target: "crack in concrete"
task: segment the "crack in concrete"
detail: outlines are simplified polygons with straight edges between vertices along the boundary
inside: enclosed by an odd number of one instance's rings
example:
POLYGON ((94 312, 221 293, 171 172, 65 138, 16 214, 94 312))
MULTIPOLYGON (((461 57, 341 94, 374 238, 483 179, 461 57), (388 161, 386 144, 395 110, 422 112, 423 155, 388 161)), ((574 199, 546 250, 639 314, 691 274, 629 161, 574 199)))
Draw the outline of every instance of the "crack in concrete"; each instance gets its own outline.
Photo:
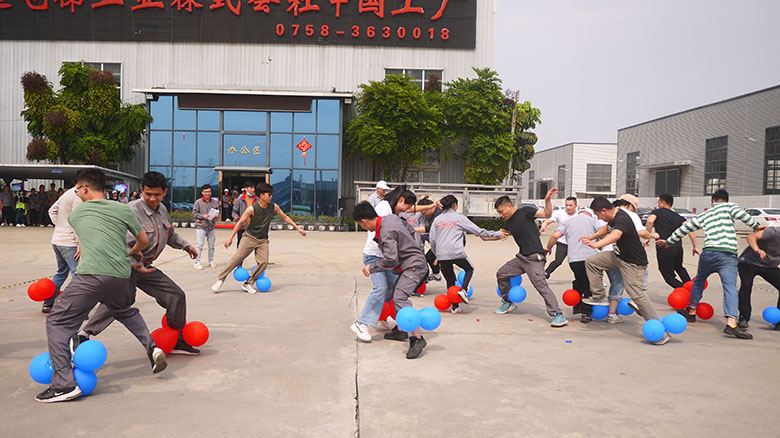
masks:
MULTIPOLYGON (((359 389, 359 341, 356 337, 355 342, 355 431, 353 435, 357 438, 360 438, 360 415, 359 408, 360 410, 359 389)), ((358 307, 357 296, 357 278, 353 275, 354 284, 353 295, 349 305, 351 305, 353 300, 355 304, 355 313, 357 318, 358 307)))

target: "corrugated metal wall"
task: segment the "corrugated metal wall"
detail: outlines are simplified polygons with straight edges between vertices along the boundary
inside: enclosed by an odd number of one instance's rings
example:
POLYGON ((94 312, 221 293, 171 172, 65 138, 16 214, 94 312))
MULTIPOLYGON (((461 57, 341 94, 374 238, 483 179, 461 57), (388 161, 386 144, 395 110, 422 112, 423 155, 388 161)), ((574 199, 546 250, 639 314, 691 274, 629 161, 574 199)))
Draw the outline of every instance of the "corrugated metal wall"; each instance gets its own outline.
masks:
MULTIPOLYGON (((695 197, 704 195, 705 144, 707 139, 728 135, 727 170, 727 190, 734 196, 763 195, 764 159, 764 145, 766 128, 780 125, 780 86, 770 89, 626 128, 618 130, 618 158, 623 161, 618 163, 618 192, 624 193, 626 185, 626 154, 639 150, 641 166, 685 160, 691 160, 691 167, 681 167, 680 197, 695 197)), ((655 197, 654 170, 641 169, 639 179, 639 197, 655 197)))
POLYGON ((610 182, 611 192, 615 192, 617 169, 616 163, 617 153, 617 144, 574 144, 572 162, 572 192, 575 197, 577 193, 587 193, 587 164, 610 164, 612 167, 612 174, 610 182))
MULTIPOLYGON (((558 167, 563 164, 566 169, 566 188, 558 194, 560 199, 570 196, 575 196, 586 191, 587 173, 587 163, 604 164, 612 164, 613 168, 612 186, 614 190, 616 167, 615 163, 617 146, 613 144, 571 143, 564 145, 537 152, 530 161, 531 167, 522 175, 527 181, 526 186, 536 183, 535 195, 534 199, 543 199, 546 193, 539 193, 538 183, 547 179, 551 179, 551 186, 558 186, 558 167), (528 181, 530 171, 534 171, 534 181, 528 181)), ((527 197, 528 192, 526 189, 523 197, 527 197)))

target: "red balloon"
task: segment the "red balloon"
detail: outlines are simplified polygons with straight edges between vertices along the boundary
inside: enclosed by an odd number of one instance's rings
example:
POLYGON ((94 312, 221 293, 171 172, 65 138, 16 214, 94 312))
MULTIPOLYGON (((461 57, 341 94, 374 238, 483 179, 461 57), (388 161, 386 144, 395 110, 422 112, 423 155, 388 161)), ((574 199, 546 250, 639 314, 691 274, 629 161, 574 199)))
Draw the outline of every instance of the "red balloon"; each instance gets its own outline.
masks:
POLYGON ((564 292, 562 297, 563 301, 566 305, 572 306, 576 306, 580 302, 581 298, 580 293, 573 289, 569 289, 564 292))
POLYGON ((446 311, 451 305, 451 303, 447 295, 441 294, 435 297, 434 303, 435 307, 440 311, 446 311))
POLYGON ((452 303, 459 303, 462 301, 458 293, 461 289, 461 287, 457 286, 451 286, 447 291, 447 297, 451 304, 452 303))
POLYGON ((206 343, 209 337, 209 330, 204 323, 197 321, 192 321, 194 322, 187 323, 182 330, 182 335, 185 341, 190 345, 196 347, 200 346, 206 343))
POLYGON ((151 335, 157 347, 161 349, 164 353, 168 354, 175 346, 178 340, 179 336, 179 332, 173 329, 169 328, 160 328, 153 331, 151 335))
POLYGON ((52 280, 48 278, 43 278, 37 282, 37 289, 40 295, 44 300, 53 297, 56 291, 56 286, 52 280))
POLYGON ((690 293, 682 288, 676 288, 668 297, 668 302, 671 307, 678 310, 686 308, 688 306, 690 299, 690 293))
POLYGON ((684 289, 689 293, 691 292, 693 284, 693 280, 691 280, 689 281, 684 283, 682 287, 684 289))
POLYGON ((388 317, 392 317, 394 320, 396 315, 394 304, 393 300, 389 302, 385 302, 380 316, 380 321, 384 321, 388 319, 388 317))
POLYGON ((28 290, 28 295, 30 299, 31 299, 38 302, 46 300, 45 299, 42 295, 38 288, 38 282, 36 282, 29 285, 28 290))
POLYGON ((704 320, 708 320, 713 317, 714 313, 713 307, 707 303, 703 302, 699 302, 697 308, 696 313, 698 317, 704 320))
MULTIPOLYGON (((171 327, 170 326, 167 321, 167 314, 164 314, 162 317, 161 324, 163 328, 170 328, 175 330, 177 330, 171 327)), ((186 326, 186 322, 185 320, 185 324, 186 326)))
POLYGON ((426 291, 427 287, 425 283, 422 283, 420 287, 417 289, 417 293, 424 295, 426 291))

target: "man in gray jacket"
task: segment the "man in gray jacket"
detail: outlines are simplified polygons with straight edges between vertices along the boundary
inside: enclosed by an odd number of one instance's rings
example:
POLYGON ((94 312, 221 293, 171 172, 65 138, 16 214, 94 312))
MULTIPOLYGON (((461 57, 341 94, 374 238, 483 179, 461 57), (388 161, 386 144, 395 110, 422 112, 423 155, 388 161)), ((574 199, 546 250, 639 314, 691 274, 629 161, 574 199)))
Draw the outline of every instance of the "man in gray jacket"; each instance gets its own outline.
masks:
MULTIPOLYGON (((128 204, 140 222, 150 241, 141 254, 142 260, 133 265, 130 277, 129 298, 130 305, 135 301, 136 286, 154 298, 166 311, 166 319, 169 326, 174 329, 180 331, 186 323, 186 297, 184 291, 169 277, 152 265, 167 245, 177 249, 183 249, 194 259, 198 254, 195 248, 175 232, 172 226, 172 221, 165 206, 161 202, 167 192, 166 177, 158 172, 148 172, 142 177, 142 197, 128 204)), ((86 326, 73 338, 72 344, 73 351, 82 342, 100 333, 114 321, 111 311, 102 303, 90 318, 86 326)), ((169 354, 197 355, 200 351, 186 343, 180 333, 178 342, 169 354)), ((128 235, 128 244, 132 245, 136 242, 134 237, 128 235)))
POLYGON ((200 262, 204 240, 208 241, 208 266, 212 268, 217 267, 214 262, 215 240, 215 228, 216 220, 219 214, 219 202, 217 198, 212 198, 212 187, 208 184, 202 185, 202 197, 195 201, 192 213, 193 218, 196 219, 196 247, 198 255, 195 259, 194 268, 202 271, 203 267, 200 262))
MULTIPOLYGON (((422 250, 414 238, 414 228, 399 217, 391 214, 380 218, 369 202, 363 201, 356 205, 353 214, 353 219, 368 231, 375 231, 376 239, 382 253, 382 259, 373 264, 364 266, 362 273, 368 277, 373 273, 393 270, 401 271, 392 291, 392 297, 397 311, 412 304, 409 298, 423 283, 427 275, 426 259, 422 250)), ((418 357, 427 343, 418 328, 409 334, 410 344, 406 357, 410 359, 418 357)))

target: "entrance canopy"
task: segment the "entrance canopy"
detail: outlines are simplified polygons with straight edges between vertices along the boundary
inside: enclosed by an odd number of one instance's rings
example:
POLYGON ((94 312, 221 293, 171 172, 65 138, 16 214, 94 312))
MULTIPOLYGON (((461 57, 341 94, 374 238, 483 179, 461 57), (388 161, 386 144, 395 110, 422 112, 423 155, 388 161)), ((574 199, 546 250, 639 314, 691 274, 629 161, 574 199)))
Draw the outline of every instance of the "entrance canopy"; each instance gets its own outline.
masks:
POLYGON ((15 179, 21 180, 38 179, 49 179, 73 181, 80 170, 85 169, 95 169, 103 171, 109 181, 123 182, 127 185, 140 182, 141 178, 134 175, 94 165, 64 165, 60 164, 56 165, 48 164, 0 164, 0 177, 8 183, 15 179))

